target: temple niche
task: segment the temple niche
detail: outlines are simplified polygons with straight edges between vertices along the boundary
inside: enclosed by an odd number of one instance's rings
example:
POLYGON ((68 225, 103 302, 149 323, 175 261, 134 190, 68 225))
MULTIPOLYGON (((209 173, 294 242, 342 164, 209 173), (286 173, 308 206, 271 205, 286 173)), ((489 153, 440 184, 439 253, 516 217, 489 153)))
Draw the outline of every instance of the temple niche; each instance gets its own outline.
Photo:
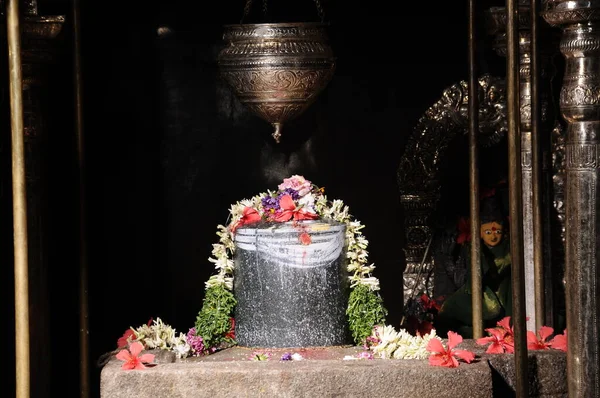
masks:
MULTIPOLYGON (((148 373, 123 371, 114 356, 124 331, 165 321, 186 335, 195 324, 205 297, 205 285, 215 269, 210 260, 218 224, 228 223, 232 203, 276 187, 284 178, 299 174, 323 187, 329 199, 341 198, 361 223, 385 307, 387 324, 399 328, 419 295, 449 296, 466 281, 468 264, 456 242, 469 215, 468 128, 467 2, 352 2, 255 0, 248 14, 243 1, 196 2, 173 0, 150 3, 123 1, 114 4, 81 1, 81 65, 74 65, 72 0, 22 0, 26 147, 30 241, 30 324, 34 391, 48 391, 51 396, 99 396, 104 389, 107 398, 157 395, 166 391, 186 397, 200 391, 213 396, 242 396, 250 390, 286 396, 302 389, 312 396, 370 394, 376 385, 382 396, 397 397, 400 390, 427 397, 433 384, 446 386, 445 395, 470 396, 474 390, 493 397, 513 394, 516 383, 513 357, 487 357, 461 368, 471 375, 464 384, 445 368, 431 368, 426 360, 390 365, 380 361, 366 374, 360 345, 310 358, 305 362, 287 363, 292 352, 276 351, 285 360, 254 364, 246 347, 220 347, 215 355, 190 359, 195 367, 186 369, 172 351, 156 355, 157 366, 146 370, 162 376, 139 382, 148 373), (307 109, 252 104, 253 96, 241 98, 219 69, 220 54, 227 53, 224 25, 238 25, 243 14, 244 23, 326 21, 331 52, 323 69, 296 81, 283 73, 283 82, 317 86, 319 72, 327 77, 307 109), (84 143, 78 148, 73 76, 81 72, 84 143), (44 30, 26 28, 36 18, 57 29, 43 38, 44 30), (232 361, 240 366, 231 373, 232 361)), ((480 171, 481 194, 503 193, 507 179, 507 94, 501 20, 491 33, 488 10, 506 5, 502 0, 477 1, 480 171)), ((557 89, 547 99, 545 170, 544 210, 551 229, 545 231, 548 261, 546 318, 561 332, 564 324, 565 178, 567 167, 588 166, 594 162, 567 163, 566 130, 558 113, 557 89)), ((542 396, 565 396, 565 354, 553 351, 536 356, 532 384, 542 396)), ((13 217, 9 133, 0 135, 0 216, 8 221, 13 217)), ((13 269, 7 266, 0 271, 0 307, 7 320, 16 318, 13 269)), ((0 85, 1 124, 10 132, 9 71, 0 85)), ((9 221, 1 225, 2 264, 12 264, 13 231, 9 221)), ((544 77, 557 87, 564 68, 557 50, 544 77)), ((237 75, 229 71, 234 86, 270 86, 271 80, 237 75)), ((575 87, 562 98, 570 108, 594 99, 575 87)), ((2 350, 11 365, 6 379, 15 380, 14 339, 8 339, 2 350)), ((295 325, 315 314, 301 307, 285 320, 295 325)), ((283 285, 287 296, 302 296, 303 283, 283 285)), ((346 306, 335 299, 337 322, 343 324, 346 306)), ((261 341, 273 342, 270 330, 280 327, 272 318, 261 341)), ((305 44, 280 47, 291 52, 317 49, 305 44)), ((311 303, 331 316, 315 291, 311 303)), ((246 317, 246 341, 256 325, 246 317)), ((279 293, 266 303, 279 310, 279 293)), ((524 116, 530 93, 521 91, 524 116)), ((528 44, 526 32, 522 32, 522 56, 528 44)), ((480 355, 486 349, 466 341, 480 355)), ((530 154, 525 150, 521 157, 526 167, 530 154)), ((527 57, 523 56, 521 72, 526 71, 527 57)), ((255 304, 250 294, 245 308, 255 304)), ((592 154, 587 147, 576 153, 592 154)))

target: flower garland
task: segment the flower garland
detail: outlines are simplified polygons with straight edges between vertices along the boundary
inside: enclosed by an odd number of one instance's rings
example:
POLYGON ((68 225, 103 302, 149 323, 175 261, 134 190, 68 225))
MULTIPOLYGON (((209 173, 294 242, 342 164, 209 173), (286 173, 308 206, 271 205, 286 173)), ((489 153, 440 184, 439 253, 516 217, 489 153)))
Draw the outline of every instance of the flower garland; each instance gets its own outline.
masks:
POLYGON ((374 328, 372 335, 368 337, 365 347, 373 351, 373 353, 384 359, 424 359, 429 357, 430 353, 427 347, 431 339, 436 339, 441 341, 440 337, 436 335, 435 329, 430 330, 428 333, 421 335, 420 334, 414 335, 410 334, 407 330, 403 329, 396 331, 394 327, 390 325, 383 326, 379 325, 374 328))
MULTIPOLYGON (((235 252, 234 237, 235 231, 241 226, 259 222, 279 222, 326 219, 344 223, 346 227, 347 259, 351 292, 347 312, 349 327, 354 341, 360 345, 372 332, 374 326, 384 323, 387 313, 379 293, 379 280, 372 275, 375 268, 374 264, 368 264, 368 242, 361 232, 364 226, 350 215, 348 207, 340 200, 329 201, 324 193, 324 189, 316 186, 302 176, 294 175, 282 182, 276 191, 268 191, 238 202, 230 207, 230 216, 228 225, 217 225, 217 234, 220 242, 213 244, 212 257, 208 260, 214 264, 217 271, 205 284, 205 295, 202 308, 198 314, 195 326, 197 336, 202 338, 204 346, 213 349, 222 348, 235 344, 234 336, 230 333, 236 301, 233 293, 233 273, 234 267, 233 256, 235 252)), ((304 232, 299 238, 303 244, 310 244, 310 236, 304 232)))

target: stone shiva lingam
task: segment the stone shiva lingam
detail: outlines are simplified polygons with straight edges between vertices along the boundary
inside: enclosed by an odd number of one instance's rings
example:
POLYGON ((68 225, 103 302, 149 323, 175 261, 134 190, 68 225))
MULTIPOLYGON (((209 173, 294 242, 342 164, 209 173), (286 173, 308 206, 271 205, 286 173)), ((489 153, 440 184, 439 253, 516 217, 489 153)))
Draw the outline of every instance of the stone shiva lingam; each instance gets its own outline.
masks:
POLYGON ((281 182, 277 191, 269 191, 232 205, 229 226, 219 226, 220 243, 214 245, 212 261, 219 271, 208 280, 204 302, 196 323, 196 332, 206 344, 215 346, 224 341, 231 342, 223 337, 229 332, 230 320, 234 319, 235 340, 239 346, 280 348, 291 347, 316 347, 339 346, 362 342, 372 332, 374 325, 384 323, 386 313, 379 292, 379 282, 372 274, 375 265, 367 265, 367 241, 361 233, 362 225, 351 218, 348 207, 340 200, 328 201, 323 190, 301 176, 295 175, 281 182), (220 320, 222 328, 215 328, 215 319, 220 320))

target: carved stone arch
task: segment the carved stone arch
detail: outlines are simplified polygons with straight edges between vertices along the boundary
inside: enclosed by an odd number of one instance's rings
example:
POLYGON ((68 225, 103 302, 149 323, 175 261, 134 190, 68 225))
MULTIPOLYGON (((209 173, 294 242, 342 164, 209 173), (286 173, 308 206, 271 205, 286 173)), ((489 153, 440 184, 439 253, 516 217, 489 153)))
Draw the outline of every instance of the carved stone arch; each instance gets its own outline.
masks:
MULTIPOLYGON (((440 200, 441 176, 441 169, 448 147, 457 137, 468 133, 468 82, 462 81, 443 90, 441 98, 430 107, 419 120, 408 140, 397 173, 397 178, 404 215, 405 238, 404 249, 406 264, 403 280, 405 305, 411 304, 409 299, 421 291, 433 294, 434 258, 428 250, 431 245, 434 235, 432 218, 440 200)), ((479 80, 478 100, 479 114, 479 146, 490 147, 501 141, 507 130, 505 88, 504 79, 484 74, 479 80)))

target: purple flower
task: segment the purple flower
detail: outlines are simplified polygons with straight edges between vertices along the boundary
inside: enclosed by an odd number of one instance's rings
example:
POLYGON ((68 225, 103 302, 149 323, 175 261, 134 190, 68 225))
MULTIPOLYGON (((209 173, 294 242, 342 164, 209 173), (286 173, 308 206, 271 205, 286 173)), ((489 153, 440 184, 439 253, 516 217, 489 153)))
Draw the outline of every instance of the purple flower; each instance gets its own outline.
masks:
POLYGON ((191 348, 194 355, 202 355, 206 349, 204 345, 202 337, 196 335, 196 331, 195 327, 190 328, 186 336, 186 342, 191 348))
POLYGON ((267 196, 263 198, 262 198, 261 202, 265 213, 273 213, 279 210, 280 208, 279 202, 279 198, 271 197, 272 196, 267 196))
POLYGON ((281 358, 282 361, 291 361, 293 359, 291 354, 289 353, 284 353, 281 358))
POLYGON ((298 200, 300 197, 300 195, 298 191, 292 188, 286 188, 282 190, 281 190, 279 194, 278 195, 278 199, 285 195, 287 195, 291 196, 294 201, 298 200))

